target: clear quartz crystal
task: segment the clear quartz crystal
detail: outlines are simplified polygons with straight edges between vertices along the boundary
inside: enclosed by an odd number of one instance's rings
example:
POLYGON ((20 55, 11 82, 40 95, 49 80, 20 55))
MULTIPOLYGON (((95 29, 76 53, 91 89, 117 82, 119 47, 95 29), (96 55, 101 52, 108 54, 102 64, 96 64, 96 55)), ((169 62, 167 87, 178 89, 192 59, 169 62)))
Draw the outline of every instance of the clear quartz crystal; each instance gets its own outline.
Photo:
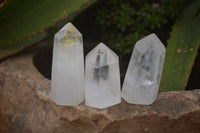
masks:
POLYGON ((138 104, 147 105, 152 104, 155 100, 157 96, 159 88, 162 72, 165 56, 165 48, 161 41, 159 39, 155 34, 150 34, 137 42, 133 51, 129 64, 124 81, 122 89, 122 97, 129 103, 134 104, 138 104))
POLYGON ((117 104, 121 102, 121 96, 120 81, 119 64, 119 60, 117 55, 103 43, 101 43, 93 49, 86 57, 85 78, 85 99, 86 105, 101 109, 104 108, 117 104))
POLYGON ((81 103, 84 99, 84 64, 83 49, 82 36, 80 32, 69 22, 58 32, 55 35, 54 39, 53 58, 52 71, 51 94, 51 98, 56 104, 60 105, 75 106, 81 103))

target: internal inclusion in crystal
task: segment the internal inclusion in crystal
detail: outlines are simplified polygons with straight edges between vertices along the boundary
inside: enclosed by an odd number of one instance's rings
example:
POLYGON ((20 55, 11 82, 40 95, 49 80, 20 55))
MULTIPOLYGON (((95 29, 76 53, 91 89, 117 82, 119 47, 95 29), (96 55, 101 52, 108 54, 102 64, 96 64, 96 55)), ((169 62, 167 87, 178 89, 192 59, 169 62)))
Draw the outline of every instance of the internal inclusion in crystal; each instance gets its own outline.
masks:
POLYGON ((137 59, 135 66, 137 66, 137 77, 135 77, 136 79, 136 83, 140 83, 142 80, 142 83, 140 84, 147 86, 145 85, 150 85, 156 82, 154 81, 153 76, 154 78, 154 69, 152 69, 156 67, 155 65, 155 61, 154 59, 156 58, 154 53, 153 48, 151 45, 147 50, 147 52, 146 53, 141 55, 141 59, 140 57, 138 61, 137 59))
POLYGON ((80 32, 70 23, 69 23, 63 27, 56 35, 58 40, 60 40, 60 43, 65 47, 72 47, 80 42, 81 40, 80 41, 81 36, 80 32))
POLYGON ((94 68, 93 77, 93 79, 97 82, 99 82, 100 78, 102 80, 104 80, 108 79, 109 67, 107 64, 107 52, 105 50, 99 49, 96 57, 96 68, 94 68), (100 67, 100 62, 101 64, 102 67, 100 67))

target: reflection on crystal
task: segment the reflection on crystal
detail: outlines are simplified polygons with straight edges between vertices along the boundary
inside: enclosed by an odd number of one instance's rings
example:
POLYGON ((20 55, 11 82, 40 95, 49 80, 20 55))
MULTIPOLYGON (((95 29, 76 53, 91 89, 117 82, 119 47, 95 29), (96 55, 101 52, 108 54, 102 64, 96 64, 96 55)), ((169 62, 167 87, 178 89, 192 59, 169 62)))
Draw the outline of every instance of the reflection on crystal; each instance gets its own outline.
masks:
POLYGON ((98 108, 103 108, 111 106, 117 104, 121 102, 120 89, 120 83, 119 64, 119 60, 117 55, 103 43, 101 43, 91 51, 86 57, 85 81, 85 99, 86 105, 98 108))
POLYGON ((75 106, 81 103, 84 99, 84 66, 83 49, 82 36, 80 32, 70 23, 67 23, 60 31, 55 34, 54 41, 53 57, 52 72, 52 81, 51 94, 51 98, 56 104, 61 105, 75 106))
POLYGON ((128 103, 137 104, 142 104, 147 105, 152 104, 155 100, 157 96, 161 77, 164 62, 165 54, 165 47, 155 34, 150 34, 137 42, 133 51, 127 71, 124 81, 122 89, 122 96, 128 103))

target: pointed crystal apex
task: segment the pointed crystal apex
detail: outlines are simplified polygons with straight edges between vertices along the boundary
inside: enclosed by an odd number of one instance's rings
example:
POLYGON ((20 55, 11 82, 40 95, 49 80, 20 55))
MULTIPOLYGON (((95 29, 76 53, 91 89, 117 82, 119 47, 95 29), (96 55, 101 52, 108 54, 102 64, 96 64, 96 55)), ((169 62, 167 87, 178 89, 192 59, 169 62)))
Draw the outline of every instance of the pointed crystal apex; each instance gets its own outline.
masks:
POLYGON ((67 35, 65 34, 72 33, 73 33, 75 37, 76 36, 82 36, 82 35, 77 29, 71 22, 69 22, 61 28, 56 34, 57 38, 59 39, 64 38, 62 37, 67 35))
POLYGON ((109 48, 103 43, 99 43, 93 50, 88 53, 86 57, 86 61, 92 62, 93 63, 89 64, 90 66, 95 67, 99 67, 112 64, 113 63, 118 62, 118 60, 119 60, 117 55, 109 48), (96 65, 95 60, 97 60, 93 57, 98 57, 98 56, 100 57, 101 55, 100 62, 99 66, 96 65), (104 62, 103 60, 104 58, 104 62), (106 63, 105 61, 106 59, 106 63))
POLYGON ((129 64, 124 81, 122 89, 122 97, 129 103, 136 104, 140 104, 147 105, 152 104, 155 100, 157 96, 163 67, 165 55, 165 47, 155 34, 150 34, 137 42, 133 51, 129 64))
POLYGON ((157 49, 159 53, 159 49, 160 51, 161 52, 166 50, 166 49, 162 42, 160 40, 155 33, 153 33, 149 35, 136 42, 135 48, 138 47, 144 47, 141 45, 155 45, 153 47, 157 49))
POLYGON ((104 108, 120 103, 121 101, 120 90, 121 92, 120 86, 120 82, 119 65, 118 56, 110 49, 105 45, 105 44, 101 43, 93 49, 87 56, 86 58, 85 79, 85 101, 86 105, 101 109, 104 108))
POLYGON ((60 42, 60 45, 61 43, 63 47, 72 47, 79 43, 79 44, 83 44, 81 43, 82 39, 82 35, 81 34, 72 23, 68 22, 70 23, 68 23, 55 34, 55 41, 60 42))

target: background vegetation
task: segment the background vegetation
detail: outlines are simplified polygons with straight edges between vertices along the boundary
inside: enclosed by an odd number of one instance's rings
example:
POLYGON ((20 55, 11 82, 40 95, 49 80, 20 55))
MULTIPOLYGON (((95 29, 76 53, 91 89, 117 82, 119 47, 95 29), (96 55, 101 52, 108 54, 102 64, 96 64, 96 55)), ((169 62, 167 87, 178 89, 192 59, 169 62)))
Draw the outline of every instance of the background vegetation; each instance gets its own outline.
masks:
POLYGON ((108 0, 103 0, 99 2, 95 9, 90 16, 95 19, 96 27, 101 27, 97 30, 101 32, 101 40, 103 40, 117 50, 124 54, 130 53, 136 41, 149 34, 155 31, 164 43, 167 39, 171 30, 171 27, 174 23, 177 17, 183 9, 191 0, 108 0))

